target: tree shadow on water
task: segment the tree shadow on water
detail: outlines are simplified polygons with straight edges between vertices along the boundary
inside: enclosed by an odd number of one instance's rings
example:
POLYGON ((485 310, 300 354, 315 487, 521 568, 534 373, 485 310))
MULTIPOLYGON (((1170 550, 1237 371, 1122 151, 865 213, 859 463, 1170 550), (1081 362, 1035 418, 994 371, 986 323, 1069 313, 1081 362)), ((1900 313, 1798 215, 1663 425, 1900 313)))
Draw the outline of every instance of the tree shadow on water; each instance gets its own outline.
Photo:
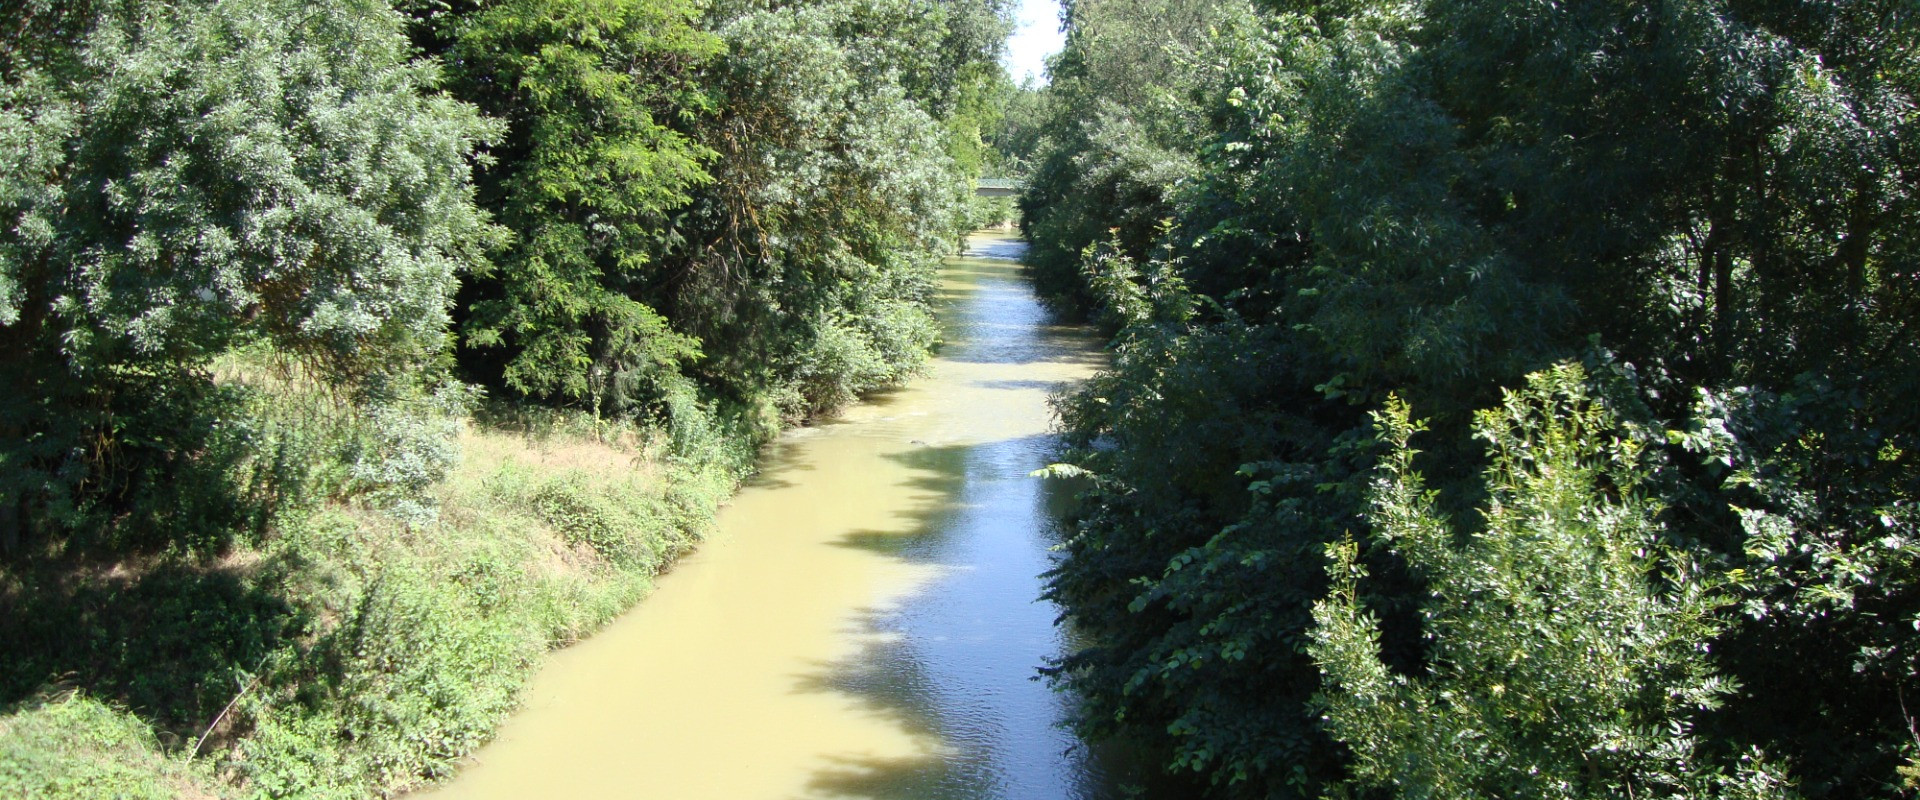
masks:
POLYGON ((1070 382, 1062 380, 1024 379, 1007 379, 1003 380, 986 380, 974 381, 970 385, 984 389, 997 390, 1038 390, 1051 394, 1059 391, 1070 382))
POLYGON ((799 693, 828 693, 856 699, 863 710, 897 726, 917 741, 934 743, 926 752, 903 756, 870 755, 829 757, 831 765, 815 774, 807 785, 812 794, 881 800, 947 798, 955 800, 992 797, 984 760, 976 748, 955 744, 944 726, 932 676, 911 642, 901 636, 887 636, 894 615, 890 610, 867 608, 860 611, 854 628, 866 635, 858 653, 836 662, 816 662, 816 671, 804 676, 794 690, 799 693))
POLYGON ((765 447, 756 462, 754 472, 740 483, 742 488, 754 488, 777 489, 790 488, 796 485, 790 478, 797 472, 814 471, 819 468, 806 458, 798 439, 788 436, 776 440, 765 447))
POLYGON ((914 501, 910 506, 897 512, 898 522, 885 529, 852 530, 841 536, 833 545, 865 550, 905 561, 927 563, 935 559, 940 549, 945 526, 941 524, 959 510, 968 477, 968 463, 977 445, 939 445, 918 447, 882 456, 906 468, 906 477, 895 481, 896 485, 911 491, 914 501))
MULTIPOLYGON (((916 640, 913 606, 933 601, 941 580, 936 578, 889 607, 861 609, 847 627, 860 644, 854 652, 838 660, 817 663, 795 684, 796 693, 826 693, 853 700, 862 711, 887 722, 926 746, 926 752, 912 755, 837 755, 809 781, 809 794, 861 798, 968 799, 1019 796, 1003 762, 1008 744, 999 717, 998 699, 990 694, 955 694, 954 687, 941 687, 942 665, 930 662, 926 643, 916 640)), ((1037 435, 981 444, 920 447, 886 457, 908 468, 902 484, 915 490, 919 501, 887 529, 849 530, 835 544, 864 550, 906 563, 939 566, 967 566, 954 562, 966 549, 955 521, 978 501, 971 489, 989 481, 1033 480, 1008 459, 1009 453, 1030 453, 1047 447, 1053 436, 1037 435)))

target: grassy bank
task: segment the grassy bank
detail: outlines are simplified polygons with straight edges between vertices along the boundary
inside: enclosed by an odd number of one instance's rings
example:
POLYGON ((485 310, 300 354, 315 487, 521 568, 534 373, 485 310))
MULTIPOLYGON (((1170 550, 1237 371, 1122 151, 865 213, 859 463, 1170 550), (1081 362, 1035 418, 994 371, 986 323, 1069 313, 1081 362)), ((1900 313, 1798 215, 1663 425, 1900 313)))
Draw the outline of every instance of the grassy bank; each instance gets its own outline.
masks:
POLYGON ((496 730, 546 652, 588 634, 646 595, 653 579, 702 538, 751 457, 753 436, 734 436, 718 421, 674 432, 600 422, 586 416, 495 409, 411 420, 453 465, 406 502, 396 502, 391 485, 355 473, 354 452, 393 437, 380 420, 360 419, 293 381, 243 363, 226 382, 252 388, 242 419, 260 456, 240 466, 249 493, 278 493, 259 523, 213 546, 96 558, 76 549, 8 565, 0 578, 0 638, 7 652, 0 670, 0 797, 349 796, 392 795, 446 774, 496 730), (457 462, 443 445, 458 441, 457 462))

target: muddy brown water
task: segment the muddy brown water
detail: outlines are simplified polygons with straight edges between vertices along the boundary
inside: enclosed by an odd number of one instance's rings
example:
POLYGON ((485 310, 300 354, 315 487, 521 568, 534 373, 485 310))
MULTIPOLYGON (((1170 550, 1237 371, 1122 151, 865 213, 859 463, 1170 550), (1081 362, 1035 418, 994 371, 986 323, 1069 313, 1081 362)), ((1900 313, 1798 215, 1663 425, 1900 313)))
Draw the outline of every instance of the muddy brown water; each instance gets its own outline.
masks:
POLYGON ((942 271, 940 306, 944 343, 927 373, 906 387, 863 403, 827 424, 792 432, 771 446, 759 473, 720 514, 717 534, 663 578, 651 598, 590 639, 556 654, 533 682, 521 710, 435 800, 462 798, 603 797, 750 800, 757 798, 1110 798, 1131 769, 1124 759, 1082 746, 1059 725, 1067 700, 1034 678, 1038 666, 1067 647, 1052 605, 1039 599, 1056 514, 1070 492, 1056 483, 1028 477, 1053 451, 1048 394, 1088 376, 1103 362, 1096 340, 1082 329, 1054 324, 1018 271, 1019 242, 1010 236, 982 233, 942 271))

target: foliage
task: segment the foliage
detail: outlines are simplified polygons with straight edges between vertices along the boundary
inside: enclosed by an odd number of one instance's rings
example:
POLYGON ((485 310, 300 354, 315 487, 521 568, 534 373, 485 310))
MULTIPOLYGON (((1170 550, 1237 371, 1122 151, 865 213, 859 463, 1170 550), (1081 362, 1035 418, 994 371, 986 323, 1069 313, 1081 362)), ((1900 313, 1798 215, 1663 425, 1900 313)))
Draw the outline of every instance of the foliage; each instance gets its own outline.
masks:
POLYGON ((1367 578, 1352 540, 1329 545, 1331 592, 1314 606, 1315 627, 1307 650, 1321 666, 1327 686, 1317 702, 1330 733, 1354 753, 1353 784, 1419 797, 1543 796, 1566 797, 1781 797, 1780 780, 1745 759, 1723 773, 1693 733, 1699 715, 1717 706, 1734 687, 1715 674, 1707 658, 1715 609, 1729 600, 1690 555, 1665 543, 1657 503, 1645 497, 1649 443, 1619 432, 1620 422, 1588 392, 1583 370, 1566 364, 1528 377, 1527 386, 1476 417, 1476 434, 1490 449, 1484 522, 1463 533, 1439 511, 1413 464, 1412 435, 1422 429, 1405 404, 1392 399, 1375 418, 1386 452, 1372 482, 1369 517, 1381 545, 1404 558, 1430 588, 1420 607, 1430 669, 1416 676, 1398 674, 1379 659, 1379 623, 1362 605, 1367 578))
POLYGON ((1052 117, 1053 94, 1030 84, 1017 87, 1006 87, 998 123, 985 135, 1004 174, 1024 176, 1030 172, 1032 162, 1043 140, 1046 125, 1052 117))
MULTIPOLYGON (((1916 688, 1915 449, 1912 250, 1920 229, 1913 193, 1917 18, 1899 3, 1551 4, 1449 1, 1266 4, 1253 27, 1225 25, 1181 83, 1198 93, 1180 115, 1191 169, 1156 192, 1061 191, 1105 176, 1149 174, 1103 156, 1039 167, 1025 199, 1036 279, 1083 298, 1117 333, 1115 366, 1063 406, 1076 461, 1102 480, 1052 579, 1057 596, 1096 643, 1064 661, 1060 679, 1089 698, 1083 718, 1159 745, 1169 766, 1201 769, 1219 795, 1314 795, 1354 766, 1335 748, 1312 749, 1311 665, 1300 656, 1323 580, 1295 569, 1349 532, 1368 539, 1366 484, 1373 453, 1364 412, 1397 395, 1430 416, 1433 432, 1422 466, 1437 490, 1436 513, 1463 519, 1494 490, 1478 477, 1490 454, 1473 444, 1472 416, 1529 373, 1584 358, 1611 406, 1670 433, 1645 487, 1668 541, 1729 587, 1733 603, 1715 613, 1710 668, 1739 684, 1718 709, 1691 717, 1703 753, 1763 752, 1809 796, 1860 797, 1896 793, 1915 746, 1900 702, 1916 688), (1253 622, 1270 627, 1262 678, 1215 670, 1253 622), (1182 286, 1189 318, 1141 310, 1156 286, 1182 286), (1178 654, 1211 655, 1189 673, 1170 669, 1178 654)), ((1430 587, 1398 554, 1376 544, 1360 547, 1385 665, 1403 675, 1428 670, 1432 632, 1417 612, 1430 587)), ((1138 121, 1166 103, 1113 86, 1093 94, 1138 121)), ((1082 126, 1095 104, 1064 104, 1084 83, 1054 95, 1053 126, 1082 126)))
MULTIPOLYGON (((0 632, 0 702, 23 703, 57 680, 126 708, 176 754, 189 741, 235 794, 314 797, 392 794, 444 775, 494 729, 544 649, 574 640, 642 597, 649 579, 700 539, 717 506, 780 424, 812 417, 913 373, 934 342, 932 269, 957 239, 1003 89, 995 67, 1006 9, 992 0, 695 4, 670 0, 505 0, 495 3, 240 0, 30 1, 0 9, 0 379, 16 390, 0 397, 0 632), (561 446, 591 467, 555 471, 525 449, 561 446)), ((103 791, 140 793, 173 773, 131 751, 103 791)), ((97 763, 63 760, 48 780, 94 781, 97 763)))
POLYGON ((431 66, 408 61, 397 15, 360 4, 303 16, 265 2, 191 6, 176 17, 160 7, 115 20, 89 38, 78 74, 45 75, 30 71, 7 89, 9 143, 22 156, 8 183, 7 294, 0 309, 16 342, 54 336, 76 372, 123 363, 191 363, 252 332, 343 377, 362 378, 411 369, 438 351, 455 268, 471 261, 488 233, 464 178, 466 154, 493 129, 464 107, 421 91, 436 79, 431 66))
POLYGON ((1280 331, 1229 315, 1205 322, 1200 301, 1179 280, 1179 265, 1162 260, 1137 264, 1114 247, 1102 245, 1088 260, 1088 282, 1121 330, 1114 342, 1112 367, 1059 401, 1073 460, 1096 475, 1082 517, 1060 547, 1064 558, 1048 577, 1048 595, 1062 605, 1073 628, 1094 643, 1053 666, 1051 675, 1082 698, 1075 726, 1092 737, 1126 736, 1162 754, 1167 767, 1229 796, 1307 795, 1336 759, 1301 702, 1317 687, 1317 672, 1301 650, 1309 606, 1323 590, 1319 551, 1347 522, 1341 486, 1358 454, 1338 434, 1345 409, 1324 409, 1313 386, 1302 381, 1301 356, 1280 331))
POLYGON ((0 793, 23 800, 108 796, 137 800, 162 800, 186 796, 205 796, 210 777, 162 754, 152 729, 135 716, 78 693, 69 693, 20 707, 0 718, 0 793))
POLYGON ((1061 309, 1085 313, 1090 299, 1075 281, 1080 252, 1092 245, 1116 236, 1129 256, 1144 259, 1163 222, 1174 214, 1167 197, 1177 183, 1199 171, 1194 145, 1201 132, 1198 96, 1206 80, 1207 50, 1221 43, 1215 32, 1248 11, 1238 2, 1174 2, 1170 0, 1099 0, 1069 4, 1066 45, 1049 67, 1051 82, 1042 97, 1026 101, 1045 107, 1045 118, 1024 121, 1023 129, 1009 134, 1005 145, 1031 163, 1027 189, 1020 202, 1024 230, 1031 245, 1026 261, 1042 296, 1061 309))
MULTIPOLYGON (((128 719, 157 728, 171 759, 205 735, 198 769, 220 768, 230 792, 250 796, 362 796, 400 791, 447 774, 505 718, 544 650, 577 640, 644 596, 650 578, 701 539, 736 477, 737 456, 679 450, 663 432, 594 424, 577 415, 538 423, 522 415, 515 427, 465 433, 461 465, 432 488, 438 519, 412 524, 339 506, 312 511, 304 501, 276 513, 272 537, 208 562, 132 563, 105 575, 74 574, 61 565, 13 566, 0 575, 4 639, 16 647, 0 675, 0 702, 29 701, 55 676, 82 683, 89 694, 126 707, 128 719), (545 467, 543 451, 563 451, 568 462, 592 467, 568 471, 545 467)), ((295 411, 273 424, 283 448, 316 447, 288 455, 294 465, 332 464, 303 474, 314 482, 351 475, 351 443, 375 438, 379 422, 322 402, 300 403, 296 390, 280 388, 295 411)), ((175 773, 157 753, 153 759, 127 759, 106 785, 123 792, 175 773)), ((46 763, 46 781, 91 780, 92 761, 46 763)), ((7 731, 0 747, 39 747, 7 731)))
POLYGON ((946 135, 914 79, 941 47, 939 15, 916 14, 925 5, 907 0, 863 3, 833 1, 769 8, 719 6, 712 13, 728 53, 715 64, 710 80, 718 113, 702 125, 703 137, 720 153, 710 168, 714 178, 689 209, 683 236, 689 245, 669 290, 666 315, 702 342, 708 357, 691 371, 697 378, 752 406, 789 419, 806 419, 844 403, 855 394, 897 382, 920 364, 933 333, 928 309, 936 260, 951 249, 970 187, 948 156, 946 135), (902 40, 866 38, 890 31, 902 40))
POLYGON ((982 156, 978 132, 997 112, 993 65, 1004 33, 1003 10, 991 2, 816 2, 777 8, 719 4, 699 19, 692 4, 649 0, 529 1, 423 15, 457 69, 454 92, 509 121, 509 133, 481 180, 481 200, 519 235, 498 266, 462 290, 464 375, 516 394, 608 413, 665 419, 708 396, 728 408, 794 420, 814 416, 909 374, 931 343, 927 312, 932 266, 956 238, 982 156))
POLYGON ((708 107, 696 73, 718 51, 718 40, 695 27, 695 6, 668 0, 528 0, 488 4, 468 15, 441 20, 455 40, 447 57, 457 66, 450 83, 455 95, 508 122, 508 136, 488 152, 493 161, 479 179, 481 202, 516 233, 514 245, 463 290, 465 344, 471 348, 508 347, 511 355, 498 365, 476 354, 465 359, 471 374, 527 395, 623 414, 656 404, 682 381, 680 363, 700 356, 699 343, 676 332, 649 302, 650 289, 662 281, 660 257, 673 240, 660 234, 674 211, 689 202, 691 190, 710 179, 701 166, 713 153, 688 137, 685 127, 708 107))
POLYGON ((384 7, 351 0, 324 5, 232 1, 138 5, 102 15, 73 58, 22 70, 0 90, 0 122, 8 167, 0 181, 0 339, 0 371, 15 388, 0 408, 1 483, 9 517, 49 530, 94 526, 129 506, 166 503, 170 473, 220 470, 215 419, 232 400, 210 385, 203 365, 233 344, 265 337, 370 403, 411 392, 442 350, 455 271, 476 261, 493 232, 473 203, 466 159, 496 129, 465 106, 426 91, 438 78, 432 65, 409 60, 399 17, 384 7))
POLYGON ((720 502, 733 486, 733 475, 716 454, 680 462, 658 432, 592 424, 576 414, 466 434, 463 465, 437 488, 441 519, 421 537, 383 518, 328 512, 286 530, 264 556, 299 566, 276 581, 277 590, 312 617, 336 620, 267 658, 256 688, 242 698, 236 712, 250 733, 235 743, 227 767, 259 796, 364 796, 371 791, 393 793, 451 773, 457 762, 484 741, 514 707, 519 689, 546 649, 574 642, 644 596, 651 578, 703 537, 720 502), (565 451, 567 461, 592 467, 566 470, 543 466, 543 451, 565 451))
POLYGON ((427 499, 429 487, 443 479, 460 460, 456 436, 471 400, 469 387, 451 382, 440 385, 431 395, 384 403, 371 410, 351 454, 349 491, 365 497, 395 516, 414 525, 433 520, 434 513, 427 499))

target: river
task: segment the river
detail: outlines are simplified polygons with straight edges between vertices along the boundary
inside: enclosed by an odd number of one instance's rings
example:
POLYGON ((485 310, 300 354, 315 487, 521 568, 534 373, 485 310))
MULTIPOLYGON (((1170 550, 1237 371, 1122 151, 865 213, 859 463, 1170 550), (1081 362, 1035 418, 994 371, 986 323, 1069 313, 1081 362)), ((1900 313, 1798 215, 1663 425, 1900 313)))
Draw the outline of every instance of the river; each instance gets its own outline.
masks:
POLYGON ((939 301, 944 343, 924 376, 819 425, 791 432, 769 447, 760 472, 721 513, 717 533, 661 580, 651 598, 592 638, 556 654, 529 688, 523 708, 436 799, 554 797, 758 798, 1079 798, 1099 800, 1120 795, 1110 764, 1059 726, 1066 700, 1035 679, 1036 668, 1066 646, 1053 606, 1038 599, 1055 517, 1066 491, 1029 475, 1052 451, 1048 394, 1090 375, 1103 361, 1095 339, 1082 329, 1053 324, 1016 266, 1021 244, 1010 236, 978 233, 942 271, 939 301))

